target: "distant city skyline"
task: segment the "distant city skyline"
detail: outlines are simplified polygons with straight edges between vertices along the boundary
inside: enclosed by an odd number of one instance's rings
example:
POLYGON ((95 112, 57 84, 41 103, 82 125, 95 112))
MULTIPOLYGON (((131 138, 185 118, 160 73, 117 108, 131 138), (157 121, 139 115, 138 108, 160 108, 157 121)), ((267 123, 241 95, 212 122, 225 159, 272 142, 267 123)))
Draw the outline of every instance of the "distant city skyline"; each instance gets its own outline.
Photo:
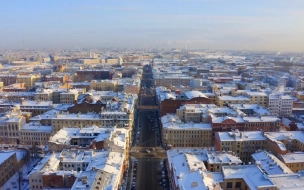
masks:
POLYGON ((269 0, 265 1, 261 0, 254 1, 234 0, 192 0, 140 1, 136 0, 124 1, 119 0, 113 1, 108 0, 98 1, 89 0, 85 1, 76 0, 70 1, 29 1, 13 0, 0 3, 0 48, 17 49, 23 48, 23 40, 26 48, 43 48, 104 47, 129 47, 148 48, 152 47, 163 48, 187 48, 246 50, 291 51, 304 52, 304 14, 303 9, 304 1, 298 0, 269 0))

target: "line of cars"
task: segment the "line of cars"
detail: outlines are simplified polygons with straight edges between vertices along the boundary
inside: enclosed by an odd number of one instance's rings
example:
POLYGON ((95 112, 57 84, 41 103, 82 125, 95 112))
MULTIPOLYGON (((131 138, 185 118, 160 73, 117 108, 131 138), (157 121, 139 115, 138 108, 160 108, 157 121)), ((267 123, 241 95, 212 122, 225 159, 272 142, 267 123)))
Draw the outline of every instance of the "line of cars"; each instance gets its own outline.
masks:
POLYGON ((161 160, 160 165, 158 169, 158 176, 159 174, 158 180, 159 186, 162 186, 163 188, 163 190, 168 190, 170 189, 169 186, 168 174, 167 170, 165 166, 166 165, 166 161, 164 161, 166 160, 162 161, 161 160))
POLYGON ((132 181, 132 185, 131 190, 135 190, 136 189, 137 175, 137 165, 138 163, 136 159, 133 164, 133 172, 132 181))

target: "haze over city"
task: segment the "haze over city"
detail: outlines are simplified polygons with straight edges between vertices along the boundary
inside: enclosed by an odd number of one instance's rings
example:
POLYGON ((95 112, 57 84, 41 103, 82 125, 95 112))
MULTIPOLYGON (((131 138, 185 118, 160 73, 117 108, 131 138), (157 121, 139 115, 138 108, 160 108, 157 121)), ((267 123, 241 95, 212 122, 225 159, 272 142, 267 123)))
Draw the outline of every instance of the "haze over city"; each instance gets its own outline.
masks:
POLYGON ((101 1, 82 1, 78 0, 68 1, 55 0, 51 1, 32 1, 15 0, 1 2, 0 11, 0 49, 17 49, 23 47, 23 40, 25 48, 49 48, 100 47, 177 48, 225 49, 238 50, 303 51, 304 38, 302 36, 304 32, 304 15, 303 11, 304 1, 296 0, 289 1, 279 0, 255 1, 229 0, 195 0, 139 1, 135 0, 125 1, 118 0, 114 1, 105 0, 101 1))

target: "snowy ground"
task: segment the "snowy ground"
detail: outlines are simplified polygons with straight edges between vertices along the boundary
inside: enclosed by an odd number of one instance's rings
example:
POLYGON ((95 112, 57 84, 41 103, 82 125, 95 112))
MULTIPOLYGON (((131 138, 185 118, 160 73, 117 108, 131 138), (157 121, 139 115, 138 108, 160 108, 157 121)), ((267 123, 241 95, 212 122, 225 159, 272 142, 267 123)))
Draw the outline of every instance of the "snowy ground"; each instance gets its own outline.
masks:
MULTIPOLYGON (((40 159, 32 160, 28 163, 23 166, 19 171, 20 172, 22 172, 21 189, 22 190, 28 190, 29 188, 29 184, 27 175, 35 166, 40 159)), ((3 190, 18 190, 19 188, 19 174, 17 171, 2 187, 3 190)))

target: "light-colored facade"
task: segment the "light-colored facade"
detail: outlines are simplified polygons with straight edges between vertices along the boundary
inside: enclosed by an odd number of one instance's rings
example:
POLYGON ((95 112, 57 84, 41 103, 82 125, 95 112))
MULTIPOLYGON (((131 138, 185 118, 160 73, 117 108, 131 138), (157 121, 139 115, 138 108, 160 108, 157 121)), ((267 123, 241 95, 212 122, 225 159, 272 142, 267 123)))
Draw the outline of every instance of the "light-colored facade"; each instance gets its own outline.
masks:
POLYGON ((267 107, 268 105, 268 95, 266 93, 262 92, 253 92, 249 91, 251 92, 246 92, 246 93, 250 99, 250 102, 248 103, 254 104, 258 104, 262 106, 267 107))
POLYGON ((76 100, 77 100, 79 93, 77 89, 68 89, 67 92, 64 92, 60 93, 60 103, 66 103, 64 104, 74 103, 75 101, 76 100))
POLYGON ((157 86, 163 86, 167 87, 174 86, 180 86, 178 85, 188 86, 190 85, 190 81, 194 78, 186 75, 173 75, 167 74, 169 75, 164 75, 154 76, 154 85, 157 86))
POLYGON ((180 120, 176 115, 166 115, 161 118, 163 143, 168 147, 210 147, 211 145, 212 131, 211 124, 205 123, 185 123, 180 120))
POLYGON ((224 106, 230 104, 246 104, 250 103, 251 99, 245 96, 217 96, 217 104, 220 106, 224 106))
POLYGON ((93 125, 99 126, 101 125, 101 121, 100 116, 98 113, 76 114, 71 114, 67 112, 64 112, 60 113, 56 113, 55 118, 54 116, 51 120, 51 125, 53 128, 53 133, 58 131, 62 128, 65 127, 74 126, 81 127, 93 125))
POLYGON ((28 89, 32 87, 35 83, 36 82, 40 81, 42 77, 43 76, 39 75, 30 74, 28 75, 17 75, 16 82, 17 83, 25 83, 26 88, 28 89))
POLYGON ((202 122, 206 123, 209 121, 205 121, 203 116, 202 115, 207 113, 210 108, 216 108, 217 106, 213 104, 186 104, 177 109, 176 111, 176 115, 184 122, 191 122, 198 123, 202 122))
POLYGON ((290 116, 292 114, 293 100, 289 95, 271 95, 273 94, 269 95, 269 99, 268 106, 269 110, 274 114, 279 116, 286 117, 290 116))
POLYGON ((118 86, 118 81, 116 80, 92 80, 90 83, 90 89, 98 91, 112 91, 117 92, 118 86))
POLYGON ((255 151, 259 149, 262 150, 266 148, 266 138, 261 131, 249 131, 243 132, 236 130, 237 131, 229 132, 216 132, 215 135, 215 146, 216 150, 221 151, 231 151, 236 153, 240 158, 243 162, 247 163, 251 161, 252 160, 251 156, 255 151))
POLYGON ((20 110, 18 111, 7 113, 0 118, 1 122, 0 123, 0 144, 15 145, 20 144, 20 139, 19 132, 22 127, 26 122, 26 118, 22 116, 20 110))
POLYGON ((39 123, 27 123, 22 126, 19 133, 20 133, 20 144, 23 145, 27 145, 34 146, 32 145, 39 146, 43 146, 47 145, 48 142, 52 132, 52 127, 50 126, 41 126, 41 124, 39 123))

